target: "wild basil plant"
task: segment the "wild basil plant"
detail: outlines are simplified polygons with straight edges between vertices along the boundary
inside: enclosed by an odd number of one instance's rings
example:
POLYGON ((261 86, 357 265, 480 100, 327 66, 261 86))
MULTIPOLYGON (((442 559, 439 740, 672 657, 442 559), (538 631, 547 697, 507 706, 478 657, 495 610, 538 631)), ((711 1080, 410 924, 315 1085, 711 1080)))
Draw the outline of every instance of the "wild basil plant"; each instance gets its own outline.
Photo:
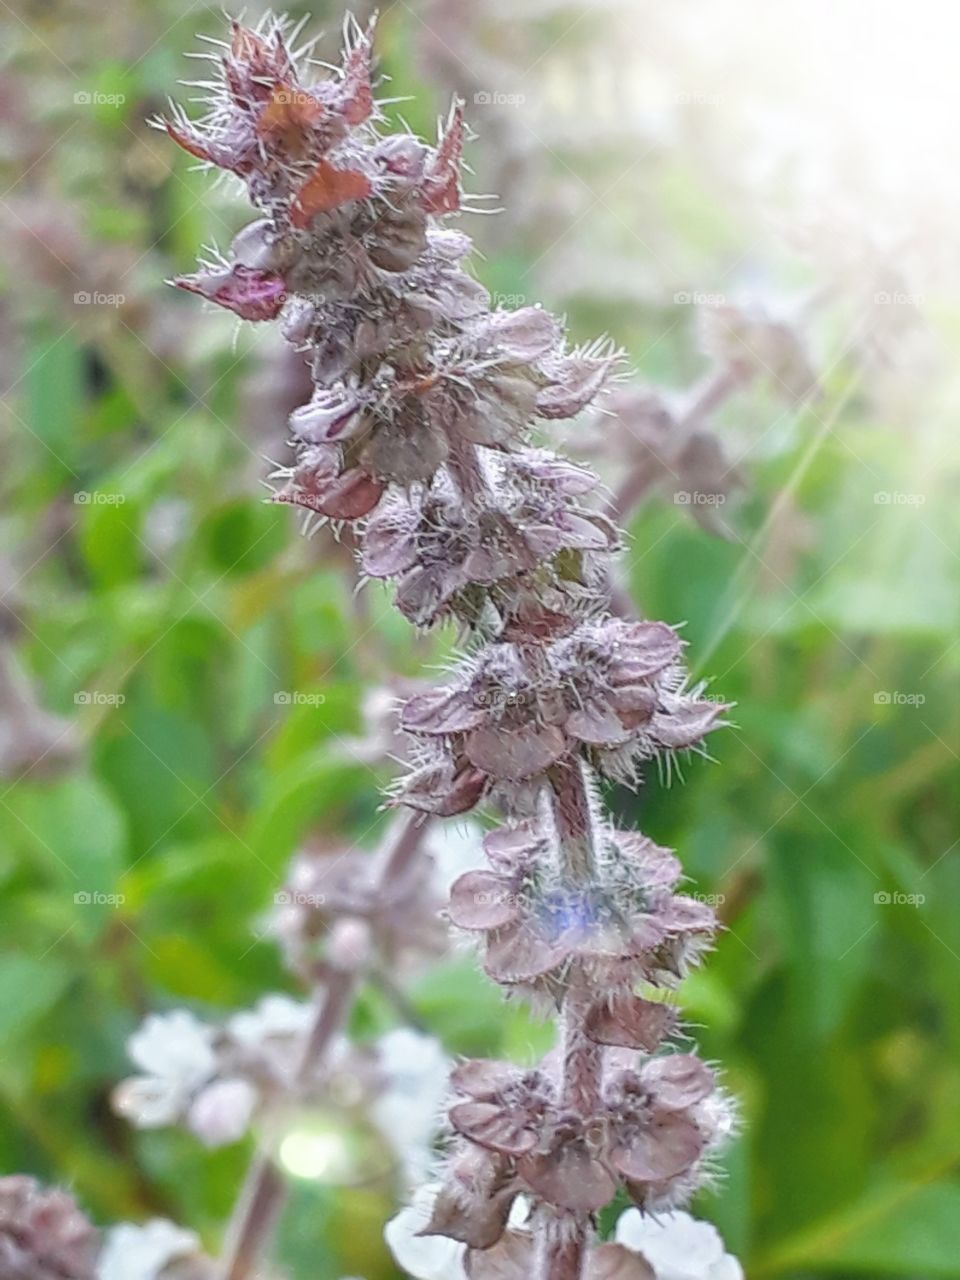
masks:
POLYGON ((472 244, 460 225, 464 112, 456 103, 433 146, 406 132, 386 133, 371 81, 371 33, 349 25, 341 68, 315 83, 283 22, 269 18, 253 31, 236 23, 215 57, 207 111, 196 121, 177 108, 160 126, 192 156, 239 179, 258 215, 221 254, 175 283, 253 322, 276 321, 309 366, 314 393, 289 419, 295 454, 274 495, 322 520, 353 524, 365 575, 394 583, 397 609, 419 629, 453 623, 463 635, 462 658, 437 687, 406 700, 400 722, 417 746, 412 766, 389 800, 416 815, 451 817, 482 807, 499 818, 483 842, 487 865, 456 880, 447 910, 452 924, 477 939, 486 973, 510 995, 530 999, 558 1021, 558 1047, 530 1070, 489 1060, 462 1062, 452 1074, 451 1140, 443 1183, 425 1231, 460 1242, 468 1276, 541 1280, 643 1280, 654 1274, 641 1254, 620 1243, 598 1243, 595 1217, 621 1191, 646 1213, 675 1209, 699 1187, 731 1125, 731 1110, 708 1065, 676 1046, 677 1014, 668 996, 709 944, 717 923, 707 904, 676 892, 682 869, 675 855, 638 832, 619 830, 605 813, 601 790, 607 781, 635 786, 653 760, 668 772, 675 753, 700 750, 726 708, 687 683, 678 633, 661 621, 627 621, 609 611, 608 561, 621 547, 617 528, 601 513, 595 475, 547 448, 550 424, 598 406, 616 374, 620 355, 606 342, 571 348, 557 319, 541 308, 493 309, 486 291, 463 266, 472 244))

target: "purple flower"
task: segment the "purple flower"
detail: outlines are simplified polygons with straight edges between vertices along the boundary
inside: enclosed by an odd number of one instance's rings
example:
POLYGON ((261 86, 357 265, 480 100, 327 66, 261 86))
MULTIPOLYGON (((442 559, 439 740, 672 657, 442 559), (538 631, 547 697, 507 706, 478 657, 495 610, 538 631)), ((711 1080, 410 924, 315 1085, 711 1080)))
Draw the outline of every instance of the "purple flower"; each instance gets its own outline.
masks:
MULTIPOLYGON (((675 855, 638 834, 607 830, 604 837, 610 849, 601 858, 608 870, 587 886, 566 883, 557 873, 548 854, 550 838, 530 822, 521 827, 494 832, 484 840, 491 869, 466 872, 451 887, 449 917, 456 926, 483 935, 485 971, 498 982, 551 991, 575 961, 609 1000, 618 990, 627 994, 638 980, 659 984, 684 971, 699 955, 717 926, 713 911, 700 901, 672 892, 681 872, 675 855)), ((631 997, 633 1003, 602 1001, 591 1015, 588 1031, 601 1043, 653 1049, 674 1023, 670 1009, 631 997)))
POLYGON ((483 504, 465 505, 453 484, 438 478, 429 493, 415 496, 398 491, 380 505, 365 529, 362 558, 364 570, 373 577, 397 579, 396 606, 412 621, 424 627, 450 614, 469 624, 486 598, 507 620, 516 616, 534 595, 544 607, 562 611, 568 606, 595 607, 602 596, 589 552, 609 551, 617 544, 617 532, 606 518, 571 500, 571 489, 595 483, 594 478, 549 456, 531 451, 505 457, 491 468, 490 500, 483 504))
POLYGON ((632 623, 610 618, 584 624, 550 644, 495 643, 455 670, 452 684, 409 699, 402 714, 402 727, 413 734, 442 741, 453 760, 463 759, 495 784, 527 783, 564 758, 584 751, 600 770, 615 778, 633 778, 638 763, 664 752, 694 748, 716 724, 726 707, 685 691, 678 661, 682 645, 676 633, 664 623, 632 623))
POLYGON ((286 299, 286 286, 282 277, 270 272, 250 268, 238 263, 220 270, 210 269, 193 275, 177 277, 174 283, 184 290, 195 293, 232 311, 243 319, 254 321, 272 320, 278 316, 286 299))
MULTIPOLYGON (((636 1065, 636 1055, 609 1050, 601 1096, 587 1114, 562 1103, 554 1076, 543 1069, 527 1071, 489 1060, 472 1060, 459 1065, 450 1080, 460 1099, 450 1108, 449 1121, 455 1131, 497 1169, 495 1199, 502 1201, 507 1192, 531 1194, 561 1210, 589 1214, 602 1208, 622 1185, 637 1205, 668 1202, 674 1188, 683 1186, 719 1133, 709 1101, 716 1095, 713 1073, 694 1055, 677 1053, 654 1057, 636 1065), (630 1066, 621 1066, 617 1054, 632 1060, 630 1066)), ((440 1234, 449 1234, 442 1225, 433 1224, 440 1234)), ((497 1205, 504 1222, 502 1202, 497 1205)))
MULTIPOLYGON (((240 177, 260 217, 236 236, 226 259, 179 283, 251 319, 278 317, 284 335, 305 357, 314 391, 289 419, 296 460, 280 470, 276 499, 333 521, 355 520, 358 554, 367 576, 393 580, 400 612, 421 627, 452 618, 467 638, 466 654, 442 686, 408 697, 399 720, 411 765, 392 802, 441 816, 461 815, 488 798, 504 811, 508 824, 484 842, 490 868, 461 874, 450 890, 449 918, 480 937, 486 970, 496 981, 557 1005, 564 1025, 562 1048, 531 1071, 481 1060, 457 1068, 449 1120, 457 1138, 424 1235, 439 1234, 465 1247, 444 1253, 442 1265, 476 1280, 525 1280, 531 1270, 603 1280, 651 1280, 648 1262, 621 1243, 590 1247, 591 1218, 622 1187, 644 1209, 672 1208, 694 1190, 731 1117, 710 1070, 692 1054, 656 1054, 676 1026, 676 1014, 648 988, 671 988, 710 941, 716 922, 708 906, 675 892, 681 869, 674 855, 644 837, 614 831, 600 813, 596 775, 635 784, 644 761, 699 748, 726 708, 687 687, 679 635, 665 623, 612 618, 605 557, 618 548, 617 529, 595 509, 594 476, 530 443, 536 423, 578 416, 611 385, 620 355, 608 341, 570 349, 558 320, 536 306, 501 312, 462 265, 471 241, 437 220, 462 209, 463 112, 456 104, 433 147, 406 134, 383 138, 371 125, 370 33, 352 28, 339 73, 309 84, 286 47, 284 22, 268 18, 254 31, 236 25, 208 113, 195 123, 178 113, 164 126, 189 152, 240 177), (533 1198, 531 1229, 515 1217, 518 1197, 533 1198)), ((364 856, 298 861, 291 889, 308 900, 285 903, 279 923, 295 966, 311 979, 364 964, 378 945, 395 961, 405 941, 429 935, 431 897, 400 839, 383 883, 364 856)), ((160 1102, 213 1138, 237 1132, 252 1086, 268 1102, 286 1083, 274 1050, 291 1037, 247 1040, 231 1025, 210 1046, 215 1069, 186 1084, 174 1072, 172 1105, 164 1085, 160 1102)))
POLYGON ((275 501, 301 507, 315 514, 335 520, 354 520, 368 514, 380 502, 385 486, 359 467, 342 470, 337 449, 326 446, 315 446, 303 452, 295 466, 280 472, 285 482, 274 494, 275 501))
POLYGON ((95 1262, 99 1246, 99 1234, 66 1191, 42 1188, 31 1176, 13 1175, 0 1178, 0 1275, 16 1280, 94 1280, 96 1272, 95 1262))

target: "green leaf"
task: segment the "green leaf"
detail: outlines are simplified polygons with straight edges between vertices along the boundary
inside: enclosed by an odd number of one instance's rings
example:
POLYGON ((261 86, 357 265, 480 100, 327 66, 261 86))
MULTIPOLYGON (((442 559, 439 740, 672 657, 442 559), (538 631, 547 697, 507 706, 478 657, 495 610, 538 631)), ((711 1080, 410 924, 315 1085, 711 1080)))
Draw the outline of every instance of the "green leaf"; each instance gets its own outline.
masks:
POLYGON ((285 509, 241 499, 220 508, 209 517, 197 531, 196 538, 218 575, 241 575, 253 572, 267 564, 286 543, 289 535, 289 517, 285 509))
POLYGON ((82 513, 81 519, 80 542, 86 562, 96 583, 104 587, 116 586, 136 578, 140 570, 143 554, 143 547, 137 532, 139 513, 133 505, 127 502, 125 494, 100 487, 78 494, 78 508, 82 513))
POLYGON ((215 790, 218 774, 207 726, 188 714, 173 714, 132 697, 97 748, 99 771, 107 778, 126 808, 135 849, 142 855, 205 828, 216 815, 217 797, 215 790))
POLYGON ((323 818, 325 825, 335 827, 358 794, 378 796, 375 780, 367 766, 332 759, 324 752, 315 752, 300 759, 269 780, 247 838, 250 846, 259 859, 279 875, 285 858, 291 854, 311 823, 323 818))
POLYGON ((51 1009, 64 993, 74 975, 74 969, 68 962, 51 956, 39 957, 8 953, 0 955, 0 989, 5 994, 0 1004, 0 1043, 7 1043, 28 1033, 34 1023, 51 1009))
POLYGON ((37 464, 42 474, 59 483, 65 481, 72 489, 80 489, 77 454, 83 395, 83 359, 72 320, 81 321, 84 307, 77 306, 52 337, 50 333, 38 334, 36 343, 26 351, 24 379, 26 392, 23 414, 30 433, 41 442, 37 464))
POLYGON ((58 895, 78 909, 77 921, 83 932, 102 923, 114 904, 105 899, 116 892, 118 878, 122 868, 127 839, 124 817, 110 793, 96 779, 81 776, 67 778, 57 784, 29 789, 24 787, 14 799, 24 841, 34 847, 36 856, 52 881, 51 896, 58 895))
POLYGON ((858 836, 846 830, 846 840, 829 824, 817 830, 805 823, 799 831, 785 825, 773 832, 769 864, 779 920, 778 934, 783 940, 792 966, 790 975, 795 1022, 809 1034, 820 1038, 832 1032, 844 1014, 848 1003, 871 963, 876 933, 882 921, 873 895, 884 886, 866 862, 867 850, 850 845, 858 836))
POLYGON ((867 1193, 861 1200, 824 1219, 781 1246, 751 1268, 751 1277, 787 1274, 801 1268, 819 1271, 843 1270, 873 1277, 880 1275, 922 1276, 926 1279, 960 1276, 960 1183, 893 1183, 867 1193))

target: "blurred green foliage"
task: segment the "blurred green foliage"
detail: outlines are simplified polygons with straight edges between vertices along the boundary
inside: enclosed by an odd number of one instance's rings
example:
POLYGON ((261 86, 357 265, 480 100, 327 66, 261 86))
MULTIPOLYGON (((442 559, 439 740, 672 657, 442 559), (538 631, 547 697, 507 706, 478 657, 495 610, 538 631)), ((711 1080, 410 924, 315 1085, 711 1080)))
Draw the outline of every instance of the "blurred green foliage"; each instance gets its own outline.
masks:
MULTIPOLYGON (((290 512, 262 504, 258 482, 282 447, 284 387, 262 390, 283 357, 272 336, 203 311, 162 284, 213 237, 225 241, 246 213, 143 124, 175 84, 194 29, 216 31, 217 13, 166 5, 31 5, 8 19, 3 109, 5 284, 3 536, 15 564, 16 651, 46 707, 75 721, 83 746, 66 772, 3 783, 0 858, 0 1166, 69 1184, 100 1222, 163 1213, 194 1227, 214 1246, 249 1156, 241 1146, 210 1154, 177 1132, 135 1133, 109 1112, 109 1090, 127 1072, 123 1041, 147 1011, 183 1004, 212 1017, 290 984, 261 922, 290 854, 309 832, 374 843, 386 771, 355 759, 365 687, 440 659, 452 640, 416 641, 377 589, 357 598, 332 541, 300 539, 290 512), (279 706, 275 695, 290 688, 324 695, 322 705, 279 706), (121 306, 76 304, 76 292, 124 294, 121 306), (122 105, 76 106, 75 93, 124 96, 122 105)), ((686 1012, 743 1105, 743 1127, 716 1188, 702 1203, 754 1280, 770 1277, 960 1277, 960 873, 955 836, 957 554, 949 389, 902 422, 886 420, 851 360, 839 359, 815 408, 789 415, 763 388, 727 407, 725 425, 773 435, 750 461, 752 491, 737 518, 742 541, 712 541, 673 507, 651 502, 635 520, 627 563, 634 596, 646 614, 684 623, 693 667, 736 705, 736 727, 716 739, 717 764, 693 763, 682 788, 650 777, 639 799, 615 793, 611 801, 652 836, 679 849, 696 891, 717 896, 728 931, 684 993, 686 1012), (922 493, 922 505, 877 504, 877 491, 922 493)), ((379 1229, 392 1205, 383 1189, 340 1192, 299 1183, 282 1234, 282 1255, 297 1277, 391 1276, 379 1229)), ((489 985, 461 953, 421 977, 408 997, 420 1020, 452 1051, 531 1056, 551 1035, 489 985)), ((688 326, 659 343, 665 319, 656 309, 591 301, 569 316, 578 337, 606 327, 625 340, 645 376, 681 383, 700 368, 688 326)), ((722 259, 737 239, 729 219, 704 216, 704 191, 678 156, 650 192, 661 214, 705 261, 722 259)), ((419 95, 405 115, 426 128, 436 99, 411 60, 419 19, 402 5, 383 22, 383 54, 398 87, 419 95)), ((521 291, 537 249, 520 234, 477 268, 501 292, 521 291)), ((364 994, 354 1028, 365 1035, 396 1019, 380 993, 364 994)))

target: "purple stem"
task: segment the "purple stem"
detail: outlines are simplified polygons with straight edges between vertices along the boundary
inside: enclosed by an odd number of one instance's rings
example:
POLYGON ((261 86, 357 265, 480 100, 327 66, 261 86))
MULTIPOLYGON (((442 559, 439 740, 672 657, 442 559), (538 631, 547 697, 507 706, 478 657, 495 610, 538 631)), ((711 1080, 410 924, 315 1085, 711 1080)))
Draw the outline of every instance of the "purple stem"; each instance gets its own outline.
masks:
POLYGON ((722 405, 732 395, 752 380, 752 370, 731 363, 721 365, 707 373, 701 381, 694 386, 689 403, 678 419, 678 427, 684 438, 722 405))
MULTIPOLYGON (((595 1113, 600 1098, 602 1079, 602 1050, 585 1033, 585 1021, 593 996, 583 970, 576 964, 570 970, 562 1004, 562 1062, 559 1094, 561 1108, 586 1119, 595 1113)), ((560 847, 561 868, 564 879, 574 883, 590 883, 596 871, 593 825, 584 765, 577 761, 555 767, 550 776, 553 809, 560 847)), ((585 1214, 559 1213, 540 1207, 533 1222, 537 1241, 534 1280, 582 1280, 591 1232, 589 1220, 585 1214)))
MULTIPOLYGON (((261 1145, 253 1157, 226 1233, 220 1266, 220 1280, 249 1280, 268 1243, 286 1197, 286 1184, 276 1166, 271 1149, 261 1145)), ((321 1065, 330 1045, 347 1020, 360 980, 359 973, 348 969, 331 969, 317 999, 315 1015, 295 1077, 295 1089, 305 1086, 321 1065)), ((394 879, 403 874, 417 853, 424 828, 423 814, 414 813, 405 823, 385 859, 380 877, 380 887, 385 890, 394 879)))
MULTIPOLYGON (((686 405, 678 416, 670 443, 674 456, 678 455, 689 439, 722 404, 751 381, 753 372, 736 364, 721 364, 710 371, 691 389, 686 405)), ((644 464, 630 471, 611 502, 611 511, 617 522, 624 522, 658 481, 657 472, 644 464)), ((622 612, 620 601, 617 611, 622 612)))

